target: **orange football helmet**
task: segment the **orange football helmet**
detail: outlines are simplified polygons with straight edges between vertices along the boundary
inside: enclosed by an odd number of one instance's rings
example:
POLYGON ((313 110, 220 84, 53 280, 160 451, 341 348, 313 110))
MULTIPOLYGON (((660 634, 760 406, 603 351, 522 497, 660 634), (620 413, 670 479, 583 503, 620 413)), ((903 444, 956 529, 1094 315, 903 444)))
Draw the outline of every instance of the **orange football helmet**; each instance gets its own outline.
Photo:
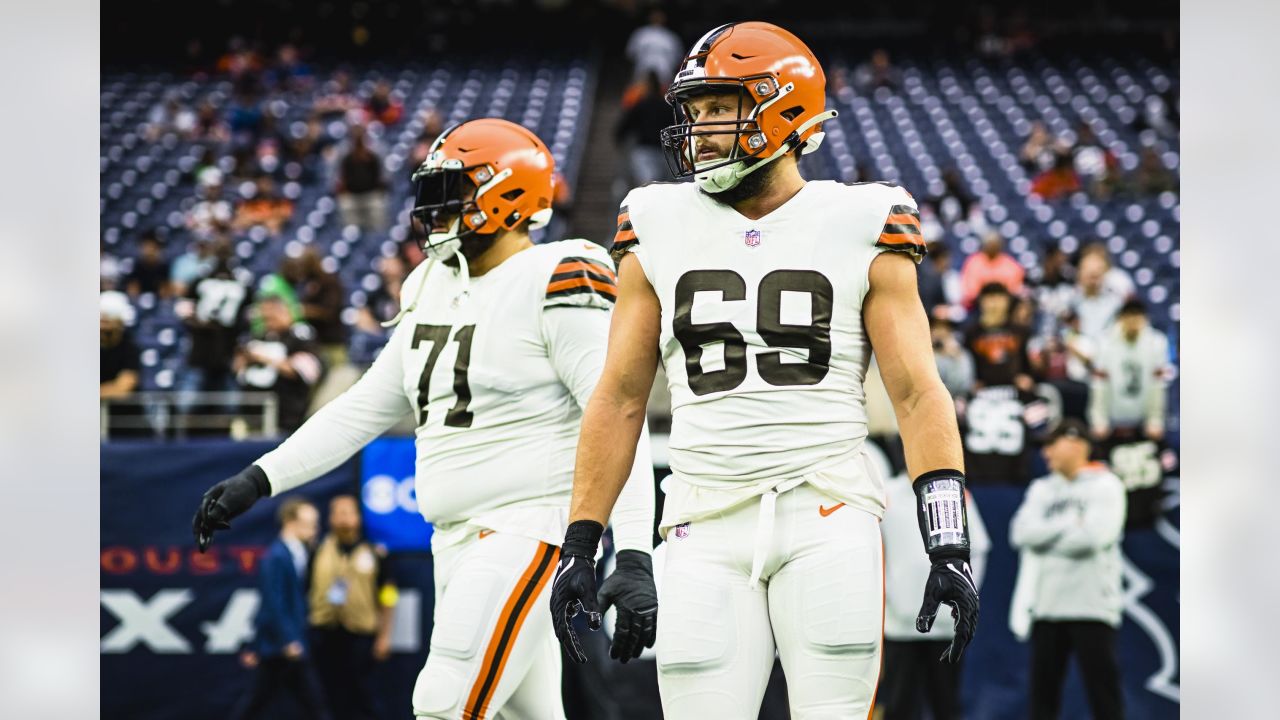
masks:
POLYGON ((724 24, 708 32, 695 44, 678 71, 665 98, 675 111, 675 124, 660 132, 671 172, 677 177, 695 176, 704 189, 714 193, 736 185, 740 178, 795 149, 804 154, 817 149, 822 140, 821 123, 838 115, 835 110, 826 110, 825 74, 818 60, 804 43, 785 29, 761 21, 724 24), (704 93, 737 93, 739 105, 738 121, 693 122, 684 103, 704 93), (735 143, 728 158, 698 165, 695 161, 694 137, 702 135, 735 134, 735 143), (752 158, 758 159, 753 163, 743 162, 752 158))
POLYGON ((520 125, 498 118, 483 118, 463 122, 444 131, 432 145, 424 162, 412 176, 416 194, 412 215, 423 223, 429 235, 425 248, 428 254, 442 259, 454 255, 464 239, 476 235, 491 235, 501 230, 511 230, 527 222, 531 228, 543 227, 550 220, 555 186, 554 159, 545 144, 532 132, 520 125), (436 219, 448 220, 454 217, 448 232, 432 232, 436 219))

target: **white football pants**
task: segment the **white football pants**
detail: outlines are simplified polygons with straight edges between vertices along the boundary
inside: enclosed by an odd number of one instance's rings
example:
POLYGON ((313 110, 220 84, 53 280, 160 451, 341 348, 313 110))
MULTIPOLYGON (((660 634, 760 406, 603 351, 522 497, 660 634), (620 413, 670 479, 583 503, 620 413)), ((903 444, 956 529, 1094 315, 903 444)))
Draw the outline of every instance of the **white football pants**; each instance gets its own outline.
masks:
POLYGON ((883 626, 883 550, 878 517, 839 502, 805 485, 734 507, 719 516, 671 529, 667 534, 656 646, 661 697, 666 720, 756 720, 777 649, 785 673, 792 720, 846 720, 869 717, 878 680, 883 626), (752 587, 753 569, 759 580, 752 587))
POLYGON ((465 541, 436 554, 434 560, 436 603, 428 659, 418 678, 412 697, 415 717, 443 720, 564 720, 561 696, 561 654, 547 610, 551 585, 560 549, 533 539, 483 530, 465 541))

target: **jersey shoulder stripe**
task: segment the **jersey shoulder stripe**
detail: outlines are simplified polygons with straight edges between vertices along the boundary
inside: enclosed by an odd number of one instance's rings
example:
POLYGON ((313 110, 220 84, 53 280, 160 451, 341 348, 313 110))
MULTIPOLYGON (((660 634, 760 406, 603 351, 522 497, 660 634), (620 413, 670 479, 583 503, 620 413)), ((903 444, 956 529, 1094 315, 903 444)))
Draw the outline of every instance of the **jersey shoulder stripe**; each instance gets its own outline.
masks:
POLYGON ((547 286, 545 296, 548 305, 589 305, 607 308, 617 299, 617 286, 616 273, 607 263, 599 259, 583 256, 570 256, 562 258, 554 269, 547 286))
POLYGON ((615 263, 620 263, 623 256, 634 246, 638 244, 639 240, 631 221, 629 207, 624 205, 620 208, 617 220, 618 224, 610 254, 615 263))
POLYGON ((895 186, 898 201, 890 206, 882 228, 874 245, 887 250, 906 253, 918 263, 926 256, 926 246, 921 228, 919 212, 914 201, 906 190, 895 186))

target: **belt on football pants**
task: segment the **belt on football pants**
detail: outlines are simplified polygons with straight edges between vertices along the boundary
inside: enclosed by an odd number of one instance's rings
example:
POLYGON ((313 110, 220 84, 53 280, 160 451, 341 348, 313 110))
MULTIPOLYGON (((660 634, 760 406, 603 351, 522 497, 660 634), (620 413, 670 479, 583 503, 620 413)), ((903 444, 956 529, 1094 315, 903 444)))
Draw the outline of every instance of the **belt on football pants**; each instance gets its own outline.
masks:
POLYGON ((790 490, 804 483, 804 478, 794 478, 781 483, 762 495, 759 509, 752 563, 752 569, 747 588, 753 590, 758 586, 765 562, 771 547, 775 521, 776 503, 779 494, 790 490))

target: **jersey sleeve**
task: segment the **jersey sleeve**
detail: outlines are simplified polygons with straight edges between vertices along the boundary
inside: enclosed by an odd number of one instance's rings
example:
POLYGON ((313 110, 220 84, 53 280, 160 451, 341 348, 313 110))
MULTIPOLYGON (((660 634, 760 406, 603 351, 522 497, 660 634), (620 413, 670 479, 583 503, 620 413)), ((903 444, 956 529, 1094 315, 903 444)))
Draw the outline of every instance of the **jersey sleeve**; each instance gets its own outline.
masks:
POLYGON ((905 189, 896 186, 891 188, 892 194, 884 223, 875 243, 876 247, 885 250, 906 253, 917 263, 922 261, 926 253, 926 248, 921 228, 918 208, 913 198, 905 189))
POLYGON ((374 363, 352 387, 320 409, 278 447, 259 458, 255 463, 265 472, 274 496, 314 479, 339 466, 366 444, 414 410, 403 388, 402 348, 413 331, 407 323, 397 327, 374 363))
POLYGON ((613 262, 603 248, 585 240, 577 247, 570 246, 567 253, 561 257, 553 268, 544 293, 543 307, 584 307, 610 310, 617 298, 617 280, 613 262))
POLYGON ((630 217, 629 202, 632 196, 628 195, 619 209, 617 230, 610 250, 610 254, 615 264, 621 264, 622 256, 638 248, 639 240, 630 217))

